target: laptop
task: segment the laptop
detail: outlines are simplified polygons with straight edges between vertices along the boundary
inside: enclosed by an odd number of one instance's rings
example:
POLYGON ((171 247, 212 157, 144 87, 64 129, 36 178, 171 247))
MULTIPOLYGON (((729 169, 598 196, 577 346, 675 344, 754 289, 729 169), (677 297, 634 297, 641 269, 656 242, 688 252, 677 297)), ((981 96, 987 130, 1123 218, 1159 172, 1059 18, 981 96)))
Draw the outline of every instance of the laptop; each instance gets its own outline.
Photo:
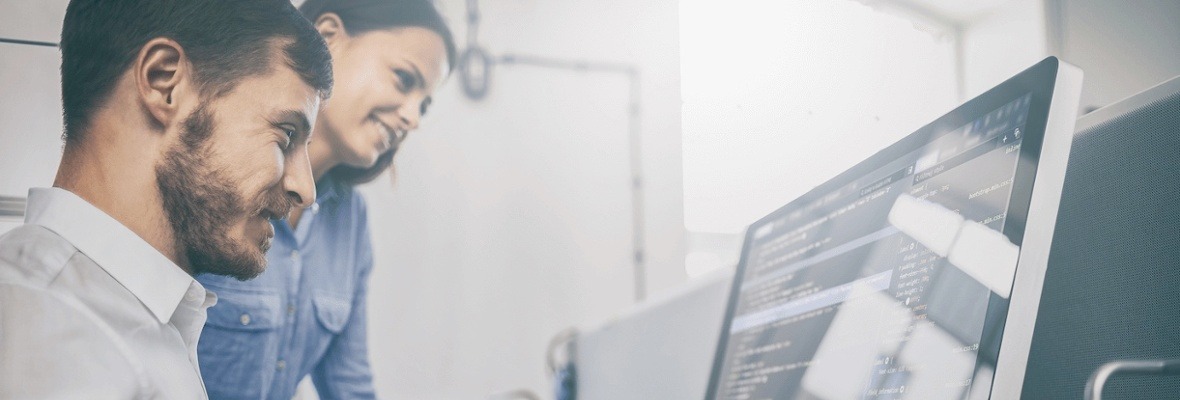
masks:
POLYGON ((730 293, 705 399, 1019 399, 1067 163, 1081 89, 1081 71, 1051 56, 973 99, 749 226, 730 293))

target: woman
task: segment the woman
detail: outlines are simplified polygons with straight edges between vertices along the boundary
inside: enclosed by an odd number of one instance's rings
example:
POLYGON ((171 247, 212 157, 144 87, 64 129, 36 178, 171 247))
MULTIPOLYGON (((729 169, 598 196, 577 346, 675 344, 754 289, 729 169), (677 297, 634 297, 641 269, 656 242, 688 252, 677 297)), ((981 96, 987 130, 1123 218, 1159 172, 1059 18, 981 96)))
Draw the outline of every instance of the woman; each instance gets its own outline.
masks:
POLYGON ((426 112, 433 92, 455 61, 455 46, 450 32, 430 0, 309 0, 299 8, 324 38, 333 58, 335 84, 331 98, 317 116, 308 152, 317 187, 317 199, 312 207, 294 213, 286 220, 272 222, 276 233, 268 254, 269 268, 256 279, 244 282, 218 276, 199 276, 200 282, 218 295, 218 303, 208 310, 208 318, 198 348, 200 366, 209 395, 214 399, 291 399, 299 381, 310 373, 321 398, 372 399, 374 395, 366 341, 366 296, 372 258, 365 202, 352 187, 373 180, 389 167, 397 148, 426 112))

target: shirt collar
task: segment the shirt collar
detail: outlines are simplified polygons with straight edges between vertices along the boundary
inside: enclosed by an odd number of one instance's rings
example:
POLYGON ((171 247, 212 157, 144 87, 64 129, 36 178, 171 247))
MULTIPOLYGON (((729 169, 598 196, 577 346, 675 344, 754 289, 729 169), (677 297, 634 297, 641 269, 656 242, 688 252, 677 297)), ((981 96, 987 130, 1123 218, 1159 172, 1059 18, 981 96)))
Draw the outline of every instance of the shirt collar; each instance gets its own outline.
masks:
POLYGON ((327 202, 336 200, 346 188, 344 183, 338 181, 332 177, 330 173, 324 176, 316 183, 317 191, 317 204, 323 204, 327 202))
MULTIPOLYGON (((59 188, 34 188, 29 191, 25 222, 45 227, 64 238, 103 269, 144 304, 161 323, 168 323, 192 284, 201 285, 179 267, 127 227, 72 192, 59 188)), ((204 293, 196 292, 199 301, 204 302, 204 293)))

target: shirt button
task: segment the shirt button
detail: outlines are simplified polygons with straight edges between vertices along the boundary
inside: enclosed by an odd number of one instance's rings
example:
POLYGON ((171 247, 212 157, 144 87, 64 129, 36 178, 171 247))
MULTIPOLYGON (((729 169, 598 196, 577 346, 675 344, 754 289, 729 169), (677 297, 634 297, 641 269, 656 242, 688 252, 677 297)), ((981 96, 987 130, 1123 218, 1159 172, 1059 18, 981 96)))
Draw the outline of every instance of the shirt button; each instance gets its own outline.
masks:
POLYGON ((289 305, 287 309, 288 315, 294 315, 296 310, 296 309, 295 305, 291 304, 293 305, 289 305))
POLYGON ((277 370, 281 371, 285 369, 286 364, 284 360, 278 360, 276 364, 276 370, 277 370))
POLYGON ((311 210, 313 214, 317 214, 320 208, 320 207, 318 203, 314 203, 311 207, 311 210))
POLYGON ((250 314, 242 314, 240 318, 240 321, 243 326, 247 325, 250 323, 251 319, 249 315, 250 314))
POLYGON ((297 250, 293 250, 290 255, 291 260, 294 261, 298 261, 299 259, 299 253, 297 250))

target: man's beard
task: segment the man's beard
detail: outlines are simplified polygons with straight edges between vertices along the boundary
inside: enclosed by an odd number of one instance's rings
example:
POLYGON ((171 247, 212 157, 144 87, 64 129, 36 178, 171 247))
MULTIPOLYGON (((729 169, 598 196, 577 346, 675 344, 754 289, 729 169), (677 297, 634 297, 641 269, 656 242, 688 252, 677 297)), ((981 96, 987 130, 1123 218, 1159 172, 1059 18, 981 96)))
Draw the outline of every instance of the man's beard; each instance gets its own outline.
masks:
POLYGON ((271 244, 265 239, 252 245, 234 240, 229 235, 235 222, 272 212, 283 218, 293 205, 282 190, 269 190, 256 207, 249 207, 238 193, 233 182, 221 171, 210 167, 207 162, 213 154, 207 141, 214 131, 213 119, 203 105, 184 120, 180 144, 169 150, 156 169, 158 185, 169 222, 173 231, 179 256, 187 259, 191 274, 209 273, 229 276, 242 280, 250 279, 262 273, 266 266, 265 254, 271 244))

